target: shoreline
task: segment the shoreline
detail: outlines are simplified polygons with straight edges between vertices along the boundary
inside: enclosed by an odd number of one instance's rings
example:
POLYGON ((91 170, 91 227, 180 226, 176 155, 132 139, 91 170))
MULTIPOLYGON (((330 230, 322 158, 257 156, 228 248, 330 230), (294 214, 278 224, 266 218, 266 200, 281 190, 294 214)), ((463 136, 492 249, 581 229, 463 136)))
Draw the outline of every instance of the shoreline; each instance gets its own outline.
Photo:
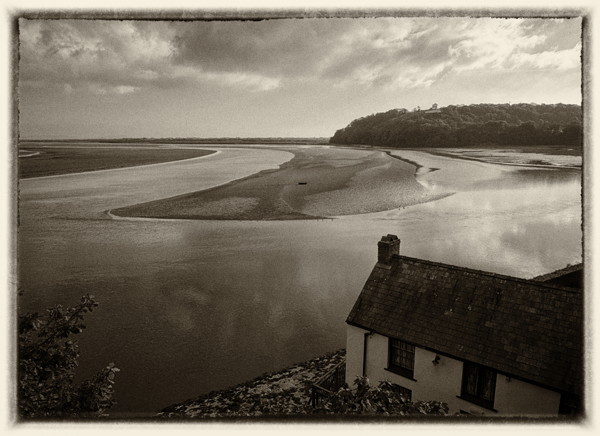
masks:
MULTIPOLYGON (((391 157, 402 161, 412 165, 415 166, 415 177, 416 177, 429 173, 440 170, 440 168, 430 167, 426 167, 412 160, 399 156, 392 154, 392 151, 386 151, 387 154, 391 157), (419 171, 422 169, 426 169, 428 171, 422 171, 424 172, 419 171)), ((429 153, 432 154, 434 153, 429 153)))
MULTIPOLYGON (((23 176, 19 177, 19 181, 31 180, 35 180, 55 178, 59 177, 76 176, 89 173, 97 173, 128 170, 133 168, 150 167, 165 165, 183 161, 192 161, 218 155, 221 151, 217 150, 197 150, 204 152, 200 156, 179 158, 170 160, 164 160, 156 162, 135 164, 131 165, 102 168, 79 171, 80 170, 70 171, 68 169, 56 174, 52 174, 37 176, 23 176)), ((37 153, 24 156, 19 156, 19 158, 27 158, 37 156, 43 156, 42 152, 35 152, 37 153)), ((150 147, 144 149, 161 150, 169 150, 164 148, 148 148, 150 147)), ((175 148, 175 150, 193 150, 189 148, 175 148)), ((97 147, 103 149, 116 148, 114 147, 97 147)), ((66 148, 82 148, 80 147, 67 147, 66 148)), ((129 149, 133 149, 135 147, 129 147, 129 149)))
POLYGON ((488 164, 529 168, 534 169, 565 170, 581 170, 582 166, 566 166, 547 164, 522 163, 512 162, 502 162, 473 157, 474 156, 466 156, 453 153, 447 153, 447 152, 428 150, 430 151, 425 151, 430 154, 444 157, 460 159, 488 164))
POLYGON ((504 166, 516 171, 526 168, 539 171, 550 170, 578 170, 570 167, 514 163, 491 162, 454 153, 446 153, 437 149, 416 150, 407 148, 407 153, 418 153, 431 158, 421 161, 401 155, 402 151, 387 149, 366 149, 351 147, 342 148, 318 146, 310 149, 284 148, 295 156, 277 169, 266 170, 211 188, 109 210, 111 217, 175 220, 280 221, 299 220, 332 219, 385 212, 439 200, 454 194, 456 189, 439 190, 439 181, 447 185, 460 184, 498 177, 504 166), (437 157, 458 162, 472 162, 497 168, 496 172, 463 174, 450 164, 445 170, 438 164, 431 165, 426 162, 437 157), (336 159, 345 162, 341 165, 327 155, 335 156, 342 149, 363 154, 354 155, 350 164, 341 157, 336 159), (394 166, 394 160, 409 165, 414 169, 394 166), (318 172, 327 167, 328 174, 318 172), (441 172, 440 176, 433 177, 433 172, 441 172), (353 168, 350 174, 346 168, 353 168))
MULTIPOLYGON (((356 216, 356 222, 235 222, 129 223, 93 222, 71 219, 75 203, 83 215, 99 203, 98 212, 127 203, 116 197, 137 198, 129 193, 141 180, 132 172, 135 185, 116 186, 99 199, 94 198, 99 186, 91 177, 79 178, 89 191, 65 192, 64 196, 53 200, 48 190, 38 194, 29 185, 21 204, 25 211, 19 232, 24 241, 22 261, 23 277, 34 291, 28 295, 41 299, 70 298, 77 289, 88 288, 97 295, 107 291, 103 314, 120 316, 108 324, 101 317, 96 325, 109 325, 101 351, 129 364, 130 373, 139 374, 142 383, 122 387, 124 410, 158 411, 163 406, 250 378, 272 368, 277 369, 343 345, 342 340, 331 343, 319 336, 330 327, 330 319, 343 319, 347 314, 344 305, 351 300, 354 287, 372 269, 374 242, 383 234, 399 232, 407 255, 518 276, 522 267, 544 273, 579 256, 580 245, 569 243, 579 237, 578 208, 570 206, 580 197, 572 195, 577 183, 553 185, 540 181, 542 189, 524 190, 527 185, 516 179, 515 190, 495 193, 496 181, 492 180, 487 190, 462 192, 456 198, 412 207, 385 216, 371 217, 356 216), (148 343, 156 344, 156 365, 163 365, 168 387, 156 380, 143 358, 148 343), (252 355, 237 367, 229 359, 238 351, 232 337, 243 337, 252 355), (119 312, 134 300, 147 303, 143 311, 119 312), (539 254, 557 245, 566 248, 550 260, 539 254), (512 270, 503 269, 504 252, 511 253, 512 270), (306 346, 304 354, 290 354, 288 350, 306 346), (174 362, 169 357, 179 353, 186 358, 174 362), (230 327, 227 337, 219 325, 230 327), (494 208, 482 210, 489 201, 494 208), (506 207, 515 202, 519 210, 506 207), (309 319, 303 313, 318 314, 309 319), (131 330, 123 330, 122 325, 132 326, 131 330), (257 328, 264 322, 269 328, 257 328), (182 341, 171 340, 177 334, 182 341)), ((522 172, 458 159, 436 157, 423 152, 406 156, 431 167, 443 162, 443 169, 424 176, 436 181, 453 168, 462 178, 464 168, 473 168, 474 178, 494 167, 494 174, 522 172)), ((180 186, 205 187, 221 173, 220 181, 239 176, 242 167, 255 174, 258 167, 246 165, 255 154, 247 152, 234 161, 227 161, 216 170, 211 161, 196 164, 184 174, 203 173, 210 168, 215 176, 180 186)), ((145 188, 154 190, 160 184, 144 181, 145 188)), ((39 186, 50 185, 49 181, 39 181, 39 186)), ((63 184, 68 191, 72 178, 63 184)), ((93 340, 91 354, 98 351, 93 340)), ((181 192, 176 182, 172 191, 181 192)), ((88 361, 98 360, 94 353, 88 361)))
POLYGON ((198 397, 167 406, 159 411, 155 416, 161 419, 175 418, 186 419, 213 419, 274 416, 280 417, 306 415, 310 401, 310 388, 313 383, 337 365, 345 360, 345 349, 340 349, 300 363, 293 364, 286 368, 264 374, 248 381, 223 389, 202 394, 198 397))
POLYGON ((134 217, 164 219, 229 220, 268 221, 330 219, 339 215, 351 215, 369 213, 397 208, 431 200, 426 189, 415 178, 416 169, 414 164, 393 156, 384 150, 341 150, 335 148, 320 147, 308 149, 284 149, 295 156, 276 169, 267 170, 208 189, 110 210, 111 214, 121 217, 134 217))
MULTIPOLYGON (((155 214, 145 215, 146 210, 156 205, 161 205, 165 202, 184 200, 195 197, 200 194, 208 194, 216 190, 227 188, 243 182, 258 178, 285 168, 298 156, 293 150, 282 150, 281 151, 286 151, 294 155, 294 157, 280 165, 278 169, 268 169, 237 179, 231 180, 223 184, 217 185, 203 190, 185 193, 165 198, 114 209, 107 210, 107 214, 113 219, 148 220, 185 220, 189 221, 210 220, 237 220, 239 219, 222 217, 216 218, 205 218, 176 213, 163 215, 155 214), (119 215, 116 210, 134 211, 129 214, 119 215)), ((311 216, 307 215, 300 218, 296 218, 291 215, 283 215, 275 220, 320 219, 326 219, 326 217, 311 216)), ((268 221, 268 219, 262 219, 258 221, 268 221)))

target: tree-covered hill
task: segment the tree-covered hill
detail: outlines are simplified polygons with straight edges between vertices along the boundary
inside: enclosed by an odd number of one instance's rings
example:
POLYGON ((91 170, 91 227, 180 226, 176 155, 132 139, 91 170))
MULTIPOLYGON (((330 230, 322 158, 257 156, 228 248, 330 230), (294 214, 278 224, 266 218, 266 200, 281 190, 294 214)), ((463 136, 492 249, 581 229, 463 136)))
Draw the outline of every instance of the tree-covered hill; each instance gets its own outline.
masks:
POLYGON ((330 144, 359 144, 390 147, 455 147, 489 145, 582 145, 582 113, 580 105, 554 104, 478 104, 476 105, 452 106, 435 109, 409 111, 405 109, 394 109, 354 120, 346 127, 337 131, 330 140, 330 144))

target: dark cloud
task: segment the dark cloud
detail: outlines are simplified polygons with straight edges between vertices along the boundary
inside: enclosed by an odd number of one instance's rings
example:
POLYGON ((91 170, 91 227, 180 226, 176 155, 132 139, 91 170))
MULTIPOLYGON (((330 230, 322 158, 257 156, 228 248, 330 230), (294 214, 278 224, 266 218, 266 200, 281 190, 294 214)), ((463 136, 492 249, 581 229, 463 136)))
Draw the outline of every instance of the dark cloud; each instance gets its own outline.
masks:
POLYGON ((352 28, 350 20, 343 20, 347 25, 331 20, 298 19, 296 20, 275 20, 256 22, 205 22, 173 25, 177 33, 174 43, 176 50, 174 57, 175 63, 198 65, 205 69, 213 71, 247 71, 272 75, 296 75, 315 71, 316 66, 334 51, 341 38, 352 28))
POLYGON ((571 18, 568 19, 524 20, 523 26, 526 32, 535 35, 544 35, 544 40, 538 49, 547 50, 564 50, 572 48, 581 38, 582 27, 582 21, 578 18, 571 18))
POLYGON ((443 77, 471 70, 497 68, 571 68, 574 62, 563 62, 560 58, 574 56, 569 50, 578 42, 581 20, 514 19, 510 20, 451 18, 379 18, 375 19, 315 19, 215 22, 59 21, 20 20, 20 84, 46 83, 50 86, 63 86, 67 89, 88 89, 94 92, 134 92, 149 87, 163 88, 189 86, 198 83, 242 88, 248 90, 272 90, 299 81, 326 80, 337 86, 383 86, 410 87, 427 86, 443 77))
POLYGON ((149 24, 142 22, 72 21, 38 21, 20 20, 20 47, 19 78, 22 83, 43 80, 50 85, 68 85, 74 88, 85 86, 98 87, 127 86, 138 87, 159 77, 168 70, 168 64, 163 61, 171 54, 172 49, 168 40, 163 40, 165 25, 157 22, 149 31, 149 24), (152 70, 157 74, 148 74, 152 70))

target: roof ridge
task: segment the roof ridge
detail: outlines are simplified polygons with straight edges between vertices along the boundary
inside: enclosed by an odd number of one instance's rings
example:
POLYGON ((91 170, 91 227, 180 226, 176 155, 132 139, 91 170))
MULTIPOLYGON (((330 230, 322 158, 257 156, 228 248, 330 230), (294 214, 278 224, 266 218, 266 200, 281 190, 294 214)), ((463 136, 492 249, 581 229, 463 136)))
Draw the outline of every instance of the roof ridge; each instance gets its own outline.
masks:
POLYGON ((557 270, 544 274, 533 277, 532 280, 537 281, 541 281, 543 282, 550 279, 559 277, 563 275, 577 271, 580 269, 583 269, 583 263, 581 262, 572 265, 568 265, 561 269, 557 270))
POLYGON ((580 290, 484 271, 399 255, 393 255, 389 262, 376 264, 348 316, 346 323, 378 332, 385 336, 398 338, 421 347, 438 350, 459 360, 475 362, 560 391, 577 393, 582 379, 581 355, 583 344, 583 295, 580 290))
POLYGON ((525 279, 491 272, 477 269, 453 265, 402 255, 398 255, 394 254, 393 258, 405 259, 419 263, 429 264, 445 268, 474 273, 518 282, 525 283, 538 287, 542 287, 556 290, 556 289, 574 293, 580 293, 581 291, 575 288, 550 284, 533 279, 525 279))

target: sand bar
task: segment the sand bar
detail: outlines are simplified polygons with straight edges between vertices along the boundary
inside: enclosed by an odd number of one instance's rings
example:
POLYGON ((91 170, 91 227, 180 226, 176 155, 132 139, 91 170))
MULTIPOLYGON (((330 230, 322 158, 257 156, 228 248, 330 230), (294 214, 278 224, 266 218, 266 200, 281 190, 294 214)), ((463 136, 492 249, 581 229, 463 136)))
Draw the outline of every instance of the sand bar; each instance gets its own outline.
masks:
POLYGON ((22 179, 20 183, 20 212, 23 219, 43 219, 48 217, 59 216, 67 218, 108 218, 106 211, 112 209, 206 189, 254 174, 266 169, 275 169, 294 156, 286 151, 237 148, 220 148, 211 146, 210 149, 219 151, 204 157, 144 166, 71 174, 58 175, 50 177, 22 179))
POLYGON ((414 178, 415 170, 414 166, 390 156, 383 151, 312 146, 288 148, 296 156, 276 170, 270 170, 211 189, 112 210, 112 214, 119 216, 154 218, 262 220, 314 219, 341 215, 352 215, 387 210, 431 200, 437 198, 414 178))

